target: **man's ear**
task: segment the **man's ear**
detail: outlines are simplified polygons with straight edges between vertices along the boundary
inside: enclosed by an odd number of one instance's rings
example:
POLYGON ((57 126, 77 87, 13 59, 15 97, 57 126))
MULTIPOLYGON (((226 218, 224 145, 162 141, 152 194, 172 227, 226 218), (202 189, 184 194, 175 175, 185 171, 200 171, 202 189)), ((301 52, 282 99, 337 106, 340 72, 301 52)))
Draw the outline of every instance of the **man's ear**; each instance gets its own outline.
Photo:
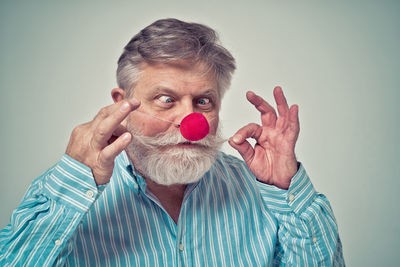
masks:
POLYGON ((116 103, 121 101, 125 98, 126 94, 126 93, 123 89, 119 88, 114 88, 113 90, 112 88, 111 95, 112 96, 114 103, 116 103))

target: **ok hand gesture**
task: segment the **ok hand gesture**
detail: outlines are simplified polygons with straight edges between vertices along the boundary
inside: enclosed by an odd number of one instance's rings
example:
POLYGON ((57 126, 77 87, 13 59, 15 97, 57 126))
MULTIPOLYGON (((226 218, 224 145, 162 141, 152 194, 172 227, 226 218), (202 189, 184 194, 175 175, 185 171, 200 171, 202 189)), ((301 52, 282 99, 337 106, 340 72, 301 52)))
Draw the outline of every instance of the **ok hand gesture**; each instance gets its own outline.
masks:
POLYGON ((255 176, 261 182, 276 186, 282 189, 288 189, 292 178, 297 171, 297 161, 295 155, 295 146, 299 132, 298 105, 293 105, 289 108, 282 90, 280 87, 275 87, 274 92, 275 99, 279 116, 277 116, 275 109, 259 96, 252 92, 247 92, 246 96, 249 102, 252 103, 261 115, 261 125, 251 123, 237 131, 237 132, 229 141, 230 145, 240 153, 250 170, 255 176), (245 139, 252 138, 257 142, 254 147, 245 139))

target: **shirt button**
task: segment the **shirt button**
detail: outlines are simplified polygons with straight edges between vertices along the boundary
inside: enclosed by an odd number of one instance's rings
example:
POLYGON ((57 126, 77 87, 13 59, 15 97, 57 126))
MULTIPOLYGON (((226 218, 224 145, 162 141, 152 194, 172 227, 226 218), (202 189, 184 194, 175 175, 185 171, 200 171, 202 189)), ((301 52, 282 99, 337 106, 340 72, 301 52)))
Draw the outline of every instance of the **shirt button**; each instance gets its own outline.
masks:
POLYGON ((182 251, 184 250, 183 244, 180 244, 179 246, 179 250, 182 251))
POLYGON ((133 187, 135 187, 133 188, 137 190, 138 189, 138 185, 136 184, 135 183, 133 187))
POLYGON ((291 194, 289 196, 289 201, 293 201, 295 197, 293 196, 295 195, 291 194))
POLYGON ((95 193, 91 190, 89 190, 86 192, 86 196, 90 198, 93 198, 94 194, 95 193))
POLYGON ((313 243, 316 243, 317 242, 317 238, 314 236, 312 239, 313 243))
POLYGON ((60 241, 62 240, 57 239, 55 242, 56 247, 57 246, 60 246, 62 242, 60 241))

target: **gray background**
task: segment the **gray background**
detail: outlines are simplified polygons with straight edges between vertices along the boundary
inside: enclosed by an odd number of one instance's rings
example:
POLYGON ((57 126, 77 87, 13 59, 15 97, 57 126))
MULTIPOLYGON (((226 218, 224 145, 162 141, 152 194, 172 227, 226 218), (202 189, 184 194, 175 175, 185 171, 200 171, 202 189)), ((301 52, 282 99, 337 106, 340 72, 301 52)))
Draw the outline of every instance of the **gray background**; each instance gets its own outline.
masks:
MULTIPOLYGON (((111 103, 110 90, 116 86, 115 77, 116 61, 123 47, 134 34, 158 18, 175 17, 185 20, 204 23, 216 29, 220 34, 222 41, 237 59, 238 68, 230 90, 226 95, 221 113, 224 135, 228 137, 245 124, 259 121, 258 113, 245 101, 245 91, 251 89, 272 101, 272 90, 275 85, 282 85, 290 103, 297 103, 300 107, 301 132, 297 147, 298 159, 303 162, 311 177, 316 188, 327 195, 335 212, 348 266, 394 266, 399 263, 400 233, 400 214, 398 206, 399 166, 397 153, 399 149, 399 91, 400 3, 394 1, 255 1, 244 4, 238 1, 215 2, 191 1, 180 2, 174 1, 114 1, 109 3, 98 1, 33 1, 0 1, 0 20, 1 48, 0 52, 1 124, 0 227, 4 227, 32 180, 58 161, 64 152, 71 132, 74 126, 92 119, 100 107, 111 103)), ((237 154, 226 145, 224 151, 237 154)))

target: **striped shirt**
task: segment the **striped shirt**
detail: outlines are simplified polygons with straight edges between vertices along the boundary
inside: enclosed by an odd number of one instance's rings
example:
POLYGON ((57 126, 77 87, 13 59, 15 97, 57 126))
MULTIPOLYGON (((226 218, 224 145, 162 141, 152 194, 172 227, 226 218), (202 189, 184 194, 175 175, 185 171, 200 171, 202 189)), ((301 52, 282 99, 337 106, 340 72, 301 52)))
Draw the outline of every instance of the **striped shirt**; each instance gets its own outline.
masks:
POLYGON ((35 180, 28 190, 19 207, 13 212, 10 223, 0 232, 0 266, 196 266, 344 266, 341 245, 333 212, 325 196, 316 192, 301 164, 287 191, 257 181, 243 161, 223 153, 219 154, 215 163, 199 182, 187 185, 178 221, 174 222, 157 199, 146 187, 145 179, 134 171, 127 155, 124 151, 116 158, 114 172, 108 185, 96 186, 90 168, 65 155, 57 164, 35 180))

